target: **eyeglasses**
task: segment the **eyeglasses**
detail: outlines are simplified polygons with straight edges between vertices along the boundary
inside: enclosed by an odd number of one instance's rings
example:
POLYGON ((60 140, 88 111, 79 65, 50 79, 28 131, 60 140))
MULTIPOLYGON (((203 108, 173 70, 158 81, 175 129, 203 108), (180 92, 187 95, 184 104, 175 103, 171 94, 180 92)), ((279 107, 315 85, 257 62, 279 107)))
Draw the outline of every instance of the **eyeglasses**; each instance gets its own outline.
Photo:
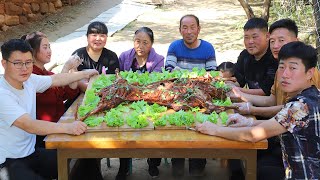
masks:
POLYGON ((33 66, 34 62, 34 61, 20 62, 12 62, 8 60, 7 61, 13 64, 15 68, 20 69, 23 67, 24 64, 26 68, 29 68, 33 66))

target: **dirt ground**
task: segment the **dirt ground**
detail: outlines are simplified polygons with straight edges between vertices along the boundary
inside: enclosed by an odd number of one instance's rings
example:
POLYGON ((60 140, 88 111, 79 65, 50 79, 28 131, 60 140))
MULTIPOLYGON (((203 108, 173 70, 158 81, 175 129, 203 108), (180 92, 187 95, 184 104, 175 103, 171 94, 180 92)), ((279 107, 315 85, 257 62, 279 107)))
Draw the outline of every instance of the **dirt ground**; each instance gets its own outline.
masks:
MULTIPOLYGON (((154 11, 148 12, 140 16, 134 21, 128 24, 125 28, 108 38, 108 42, 107 47, 119 54, 122 49, 118 47, 130 47, 132 44, 132 38, 135 31, 140 27, 147 26, 154 30, 155 38, 155 47, 158 53, 165 56, 168 46, 173 40, 181 38, 178 29, 179 20, 181 16, 191 13, 197 15, 200 19, 201 31, 199 37, 212 43, 215 48, 217 55, 217 60, 218 64, 223 61, 230 61, 235 62, 240 51, 243 47, 242 38, 242 27, 246 19, 244 12, 241 6, 234 1, 226 0, 205 0, 200 1, 192 0, 187 1, 177 0, 172 4, 167 4, 157 8, 154 11)), ((50 41, 53 42, 59 38, 69 34, 86 24, 101 13, 122 2, 122 0, 79 0, 78 4, 71 6, 66 6, 55 14, 46 15, 43 19, 36 22, 30 22, 25 25, 21 25, 11 28, 5 32, 0 32, 0 43, 12 38, 20 38, 22 35, 36 31, 41 31, 48 35, 50 41)), ((139 0, 134 1, 139 2, 139 0)))
POLYGON ((78 28, 86 24, 100 14, 110 8, 120 3, 123 0, 79 0, 76 5, 71 6, 67 5, 60 9, 54 14, 50 14, 43 16, 43 19, 35 22, 30 22, 25 25, 20 25, 9 28, 6 32, 0 32, 0 42, 3 42, 9 39, 14 38, 19 38, 23 35, 36 31, 42 31, 48 36, 50 41, 53 42, 59 38, 71 33, 78 28))
MULTIPOLYGON (((143 26, 147 26, 154 30, 155 42, 154 46, 158 53, 165 56, 168 46, 173 40, 181 38, 178 30, 178 26, 180 17, 186 14, 196 14, 200 19, 201 31, 199 37, 212 43, 216 50, 218 64, 223 61, 235 61, 240 52, 243 48, 242 37, 242 27, 246 19, 245 14, 241 6, 229 0, 204 0, 200 1, 196 0, 177 0, 174 4, 164 5, 155 9, 140 16, 134 21, 130 23, 123 29, 117 32, 108 38, 107 47, 119 54, 123 47, 127 48, 132 46, 132 38, 135 30, 143 26)), ((41 31, 48 35, 50 41, 53 42, 59 38, 69 34, 86 24, 101 13, 118 4, 122 0, 80 0, 75 6, 67 6, 60 10, 55 14, 47 15, 40 21, 14 27, 5 32, 0 32, 0 43, 12 38, 20 38, 22 35, 36 31, 41 31)), ((204 180, 219 179, 219 180, 228 179, 228 170, 220 166, 220 161, 209 159, 206 168, 206 176, 201 178, 190 177, 187 175, 181 179, 191 180, 200 179, 204 180)), ((148 167, 145 159, 133 159, 133 174, 128 177, 128 180, 138 180, 151 179, 147 171, 148 167)), ((114 157, 111 161, 111 167, 107 167, 106 163, 106 159, 102 159, 102 173, 106 179, 114 179, 118 169, 119 160, 114 157)), ((160 175, 158 179, 164 179, 169 180, 173 179, 171 175, 171 165, 163 162, 160 167, 160 175)), ((188 167, 186 162, 186 173, 188 167)))

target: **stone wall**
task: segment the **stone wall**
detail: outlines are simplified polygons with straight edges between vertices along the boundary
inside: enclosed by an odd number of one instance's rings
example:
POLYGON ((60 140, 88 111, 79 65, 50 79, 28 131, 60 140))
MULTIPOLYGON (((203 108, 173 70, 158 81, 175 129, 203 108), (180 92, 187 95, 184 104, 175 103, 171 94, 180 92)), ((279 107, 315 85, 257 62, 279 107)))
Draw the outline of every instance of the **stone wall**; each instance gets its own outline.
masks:
POLYGON ((62 8, 63 6, 68 4, 72 5, 76 3, 77 0, 0 0, 0 31, 5 31, 7 30, 9 26, 15 26, 20 24, 24 24, 31 21, 36 21, 42 18, 44 14, 52 13, 56 13, 58 9, 62 8))

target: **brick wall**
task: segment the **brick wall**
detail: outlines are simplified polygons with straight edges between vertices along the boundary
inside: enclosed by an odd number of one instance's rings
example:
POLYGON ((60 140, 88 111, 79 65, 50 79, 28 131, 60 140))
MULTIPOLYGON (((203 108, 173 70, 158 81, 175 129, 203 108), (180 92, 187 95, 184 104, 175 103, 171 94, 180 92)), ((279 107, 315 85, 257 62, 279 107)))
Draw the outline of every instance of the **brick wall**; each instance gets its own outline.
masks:
POLYGON ((9 26, 15 26, 20 24, 24 24, 30 21, 36 21, 42 18, 43 15, 50 13, 56 13, 56 11, 64 6, 69 4, 71 5, 75 4, 78 0, 0 0, 0 31, 5 31, 7 30, 9 26))

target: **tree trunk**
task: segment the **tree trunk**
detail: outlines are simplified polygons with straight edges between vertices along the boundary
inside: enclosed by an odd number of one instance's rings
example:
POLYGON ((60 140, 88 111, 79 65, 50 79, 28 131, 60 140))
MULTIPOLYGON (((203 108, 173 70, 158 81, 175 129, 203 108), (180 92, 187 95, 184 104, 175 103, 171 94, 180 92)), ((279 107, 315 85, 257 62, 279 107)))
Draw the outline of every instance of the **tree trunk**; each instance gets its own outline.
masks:
POLYGON ((320 59, 320 41, 319 43, 320 39, 319 35, 320 31, 320 21, 319 23, 320 16, 320 12, 319 12, 320 10, 319 5, 320 5, 318 1, 319 0, 312 0, 313 7, 314 11, 314 17, 316 24, 316 36, 317 34, 316 42, 316 46, 318 54, 318 67, 319 69, 320 59))
POLYGON ((264 0, 262 14, 262 16, 260 16, 268 22, 269 16, 269 11, 271 3, 271 0, 264 0))
POLYGON ((246 0, 238 0, 243 8, 246 14, 248 19, 250 19, 254 17, 255 17, 254 13, 252 9, 249 4, 248 4, 246 0))

